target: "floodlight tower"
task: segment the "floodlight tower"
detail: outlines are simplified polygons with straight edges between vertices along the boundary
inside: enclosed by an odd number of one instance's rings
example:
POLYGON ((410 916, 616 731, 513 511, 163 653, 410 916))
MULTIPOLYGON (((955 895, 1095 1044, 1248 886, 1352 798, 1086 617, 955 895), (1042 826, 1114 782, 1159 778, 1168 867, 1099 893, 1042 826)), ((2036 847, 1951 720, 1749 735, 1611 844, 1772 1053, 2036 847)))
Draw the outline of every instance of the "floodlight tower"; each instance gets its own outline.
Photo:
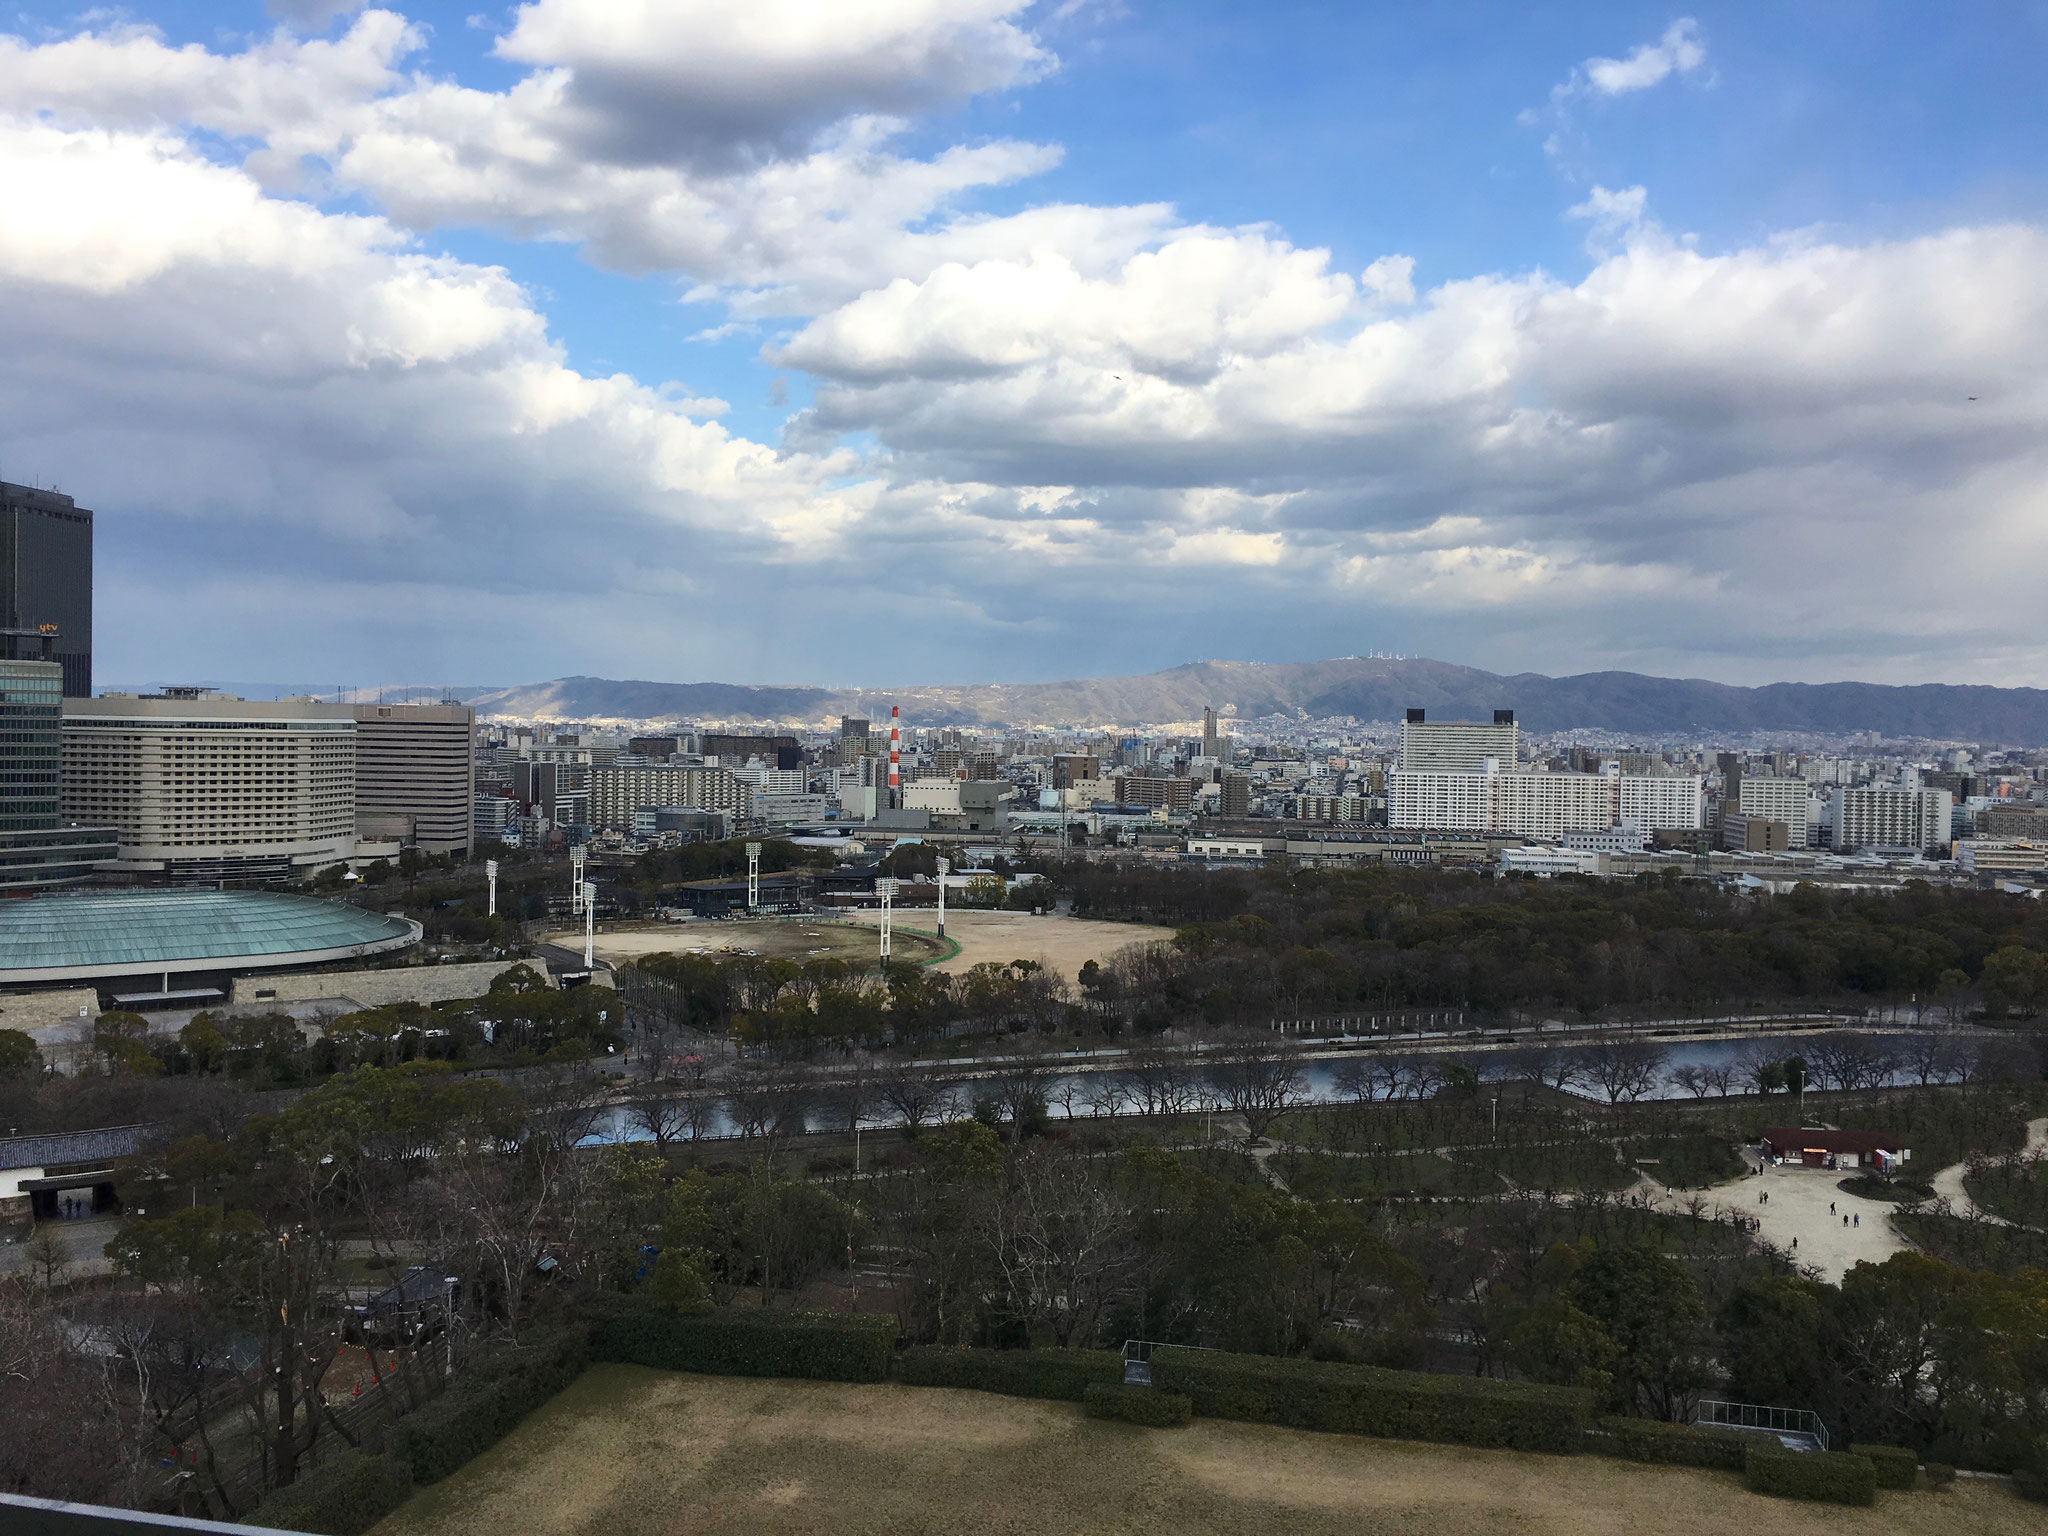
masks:
POLYGON ((938 891, 937 920, 937 937, 943 943, 945 936, 945 913, 946 877, 950 871, 950 861, 943 857, 936 859, 938 891))
POLYGON ((747 877, 747 907, 750 913, 758 911, 760 904, 759 882, 762 845, 757 842, 750 842, 745 845, 748 864, 747 877))
POLYGON ((596 888, 592 883, 581 883, 578 888, 586 921, 585 928, 584 965, 586 971, 594 970, 594 920, 596 888))
POLYGON ((497 860, 486 860, 486 870, 488 889, 487 915, 494 917, 497 913, 497 883, 499 868, 497 860))
POLYGON ((583 878, 586 852, 586 844, 573 844, 569 849, 572 876, 571 889, 572 902, 571 915, 575 915, 581 911, 585 883, 583 878))
POLYGON ((877 879, 876 888, 881 900, 879 932, 879 945, 878 966, 885 971, 892 954, 892 920, 893 898, 897 882, 892 878, 877 879))

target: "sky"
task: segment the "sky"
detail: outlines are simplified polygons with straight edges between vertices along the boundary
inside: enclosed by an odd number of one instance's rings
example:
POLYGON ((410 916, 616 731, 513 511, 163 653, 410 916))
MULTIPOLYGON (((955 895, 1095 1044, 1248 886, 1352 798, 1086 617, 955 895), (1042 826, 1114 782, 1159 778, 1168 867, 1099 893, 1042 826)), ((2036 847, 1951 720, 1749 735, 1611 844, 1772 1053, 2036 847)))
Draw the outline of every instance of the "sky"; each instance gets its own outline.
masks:
POLYGON ((316 0, 180 0, 96 10, 0 0, 0 477, 60 488, 97 512, 96 674, 103 680, 331 678, 335 683, 512 683, 567 675, 876 686, 1120 675, 1204 659, 1287 661, 1389 652, 1551 675, 1609 668, 1736 681, 2048 683, 2048 152, 2048 4, 1325 4, 1299 0, 547 0, 490 10, 316 0))

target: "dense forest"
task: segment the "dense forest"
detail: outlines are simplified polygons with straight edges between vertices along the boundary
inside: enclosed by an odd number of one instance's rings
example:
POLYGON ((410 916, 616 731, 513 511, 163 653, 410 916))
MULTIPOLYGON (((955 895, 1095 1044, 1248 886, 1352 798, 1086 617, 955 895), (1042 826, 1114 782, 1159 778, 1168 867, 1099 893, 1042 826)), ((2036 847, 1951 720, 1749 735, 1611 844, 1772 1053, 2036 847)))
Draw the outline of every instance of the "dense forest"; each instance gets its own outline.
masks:
POLYGON ((1909 1004, 1929 1015, 1985 1008, 1995 1015, 2029 1014, 2048 1002, 2048 904, 2011 894, 1910 884, 1896 893, 1834 892, 1804 885, 1782 895, 1746 893, 1669 875, 1622 881, 1505 879, 1451 870, 1186 870, 1158 865, 1071 862, 1057 869, 1056 882, 1077 915, 1163 924, 1177 929, 1171 973, 1147 975, 1143 1006, 1153 1014, 1205 1012, 1213 1017, 1410 1007, 1456 1007, 1490 1014, 1532 1009, 1577 1016, 1745 1008, 1774 1004, 1909 1004))

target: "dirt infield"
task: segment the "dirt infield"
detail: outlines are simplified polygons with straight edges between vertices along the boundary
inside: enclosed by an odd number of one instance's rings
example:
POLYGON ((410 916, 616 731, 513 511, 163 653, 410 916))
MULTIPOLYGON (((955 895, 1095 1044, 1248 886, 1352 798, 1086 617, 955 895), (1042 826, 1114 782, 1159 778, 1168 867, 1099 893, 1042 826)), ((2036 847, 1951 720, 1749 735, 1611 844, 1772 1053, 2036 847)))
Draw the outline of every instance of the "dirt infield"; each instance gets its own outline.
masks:
MULTIPOLYGON (((946 937, 959 945, 959 954, 938 964, 935 969, 951 973, 963 972, 978 963, 1029 959, 1046 964, 1071 979, 1088 959, 1102 961, 1128 945, 1172 940, 1173 930, 1163 927, 1017 912, 964 910, 947 912, 946 937)), ((935 913, 924 908, 897 915, 892 928, 898 944, 906 933, 932 934, 935 926, 935 913)), ((873 913, 850 913, 852 922, 872 925, 878 919, 873 913)))
MULTIPOLYGON (((771 918, 662 923, 623 923, 594 936, 593 947, 598 959, 617 965, 658 953, 699 953, 717 956, 748 952, 800 962, 830 957, 871 964, 876 960, 877 940, 872 928, 831 919, 771 918)), ((904 930, 899 924, 891 940, 895 960, 925 963, 946 952, 932 936, 904 930)), ((581 953, 583 932, 564 930, 544 935, 542 941, 581 953)))
POLYGON ((877 1536, 1121 1536, 1465 1536, 1680 1536, 1738 1531, 1743 1536, 2013 1536, 2041 1531, 2040 1514, 1999 1483, 1965 1480, 1947 1492, 1883 1493, 1872 1510, 1773 1500, 1747 1492, 1736 1475, 1606 1461, 1460 1449, 1202 1421, 1185 1430, 1155 1431, 1085 1419, 1075 1407, 959 1391, 703 1377, 599 1366, 495 1448, 375 1526, 373 1536, 877 1536))

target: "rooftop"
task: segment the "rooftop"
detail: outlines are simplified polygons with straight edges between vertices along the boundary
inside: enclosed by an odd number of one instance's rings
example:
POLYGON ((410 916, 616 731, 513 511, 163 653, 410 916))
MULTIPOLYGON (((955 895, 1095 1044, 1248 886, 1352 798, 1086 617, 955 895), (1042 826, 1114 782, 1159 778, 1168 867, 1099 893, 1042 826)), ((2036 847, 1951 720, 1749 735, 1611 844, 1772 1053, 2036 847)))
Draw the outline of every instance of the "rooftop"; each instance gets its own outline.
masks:
POLYGON ((273 968, 342 959, 403 948, 417 942, 422 930, 412 921, 317 898, 276 893, 203 890, 124 890, 45 895, 0 903, 0 983, 273 968))

